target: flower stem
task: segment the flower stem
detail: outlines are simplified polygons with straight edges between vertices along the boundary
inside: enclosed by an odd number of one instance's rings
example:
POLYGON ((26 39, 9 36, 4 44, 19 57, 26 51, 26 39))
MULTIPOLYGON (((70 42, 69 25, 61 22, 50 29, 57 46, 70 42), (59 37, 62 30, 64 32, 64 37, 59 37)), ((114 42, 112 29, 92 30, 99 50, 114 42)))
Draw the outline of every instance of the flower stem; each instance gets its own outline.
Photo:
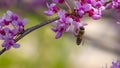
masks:
POLYGON ((65 1, 65 5, 67 6, 69 14, 70 13, 72 12, 72 10, 69 4, 65 1))
POLYGON ((103 5, 105 6, 113 1, 111 0, 107 2, 103 5))

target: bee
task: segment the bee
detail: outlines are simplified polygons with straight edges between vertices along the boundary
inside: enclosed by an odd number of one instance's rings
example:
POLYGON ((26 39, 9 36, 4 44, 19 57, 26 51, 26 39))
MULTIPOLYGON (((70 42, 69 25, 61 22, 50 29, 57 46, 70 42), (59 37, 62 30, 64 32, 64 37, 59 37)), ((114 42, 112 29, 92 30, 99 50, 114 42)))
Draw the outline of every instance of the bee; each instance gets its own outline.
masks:
POLYGON ((85 32, 85 28, 83 26, 79 28, 78 33, 76 36, 77 37, 76 40, 76 44, 79 45, 81 44, 83 37, 83 36, 85 32))

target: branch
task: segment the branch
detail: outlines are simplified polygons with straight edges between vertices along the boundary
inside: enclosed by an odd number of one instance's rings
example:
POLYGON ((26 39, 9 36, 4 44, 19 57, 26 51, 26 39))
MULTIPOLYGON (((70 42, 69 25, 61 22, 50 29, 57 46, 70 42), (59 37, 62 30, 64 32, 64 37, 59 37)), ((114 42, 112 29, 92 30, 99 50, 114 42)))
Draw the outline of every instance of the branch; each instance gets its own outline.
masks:
MULTIPOLYGON (((23 32, 19 37, 15 39, 15 42, 17 42, 25 36, 31 32, 39 28, 41 28, 41 27, 53 22, 59 19, 57 16, 56 18, 49 20, 45 22, 43 22, 34 26, 29 28, 24 31, 23 32)), ((6 51, 8 51, 4 48, 0 51, 0 55, 4 53, 6 51)))
POLYGON ((103 5, 105 6, 113 1, 111 0, 107 2, 103 5))

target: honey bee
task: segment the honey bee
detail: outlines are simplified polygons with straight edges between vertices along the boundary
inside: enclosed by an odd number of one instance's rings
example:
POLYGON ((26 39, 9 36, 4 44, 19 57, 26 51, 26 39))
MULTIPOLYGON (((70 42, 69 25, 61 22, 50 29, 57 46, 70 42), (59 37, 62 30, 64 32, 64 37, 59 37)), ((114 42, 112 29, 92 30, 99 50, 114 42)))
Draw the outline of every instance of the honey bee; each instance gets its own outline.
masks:
POLYGON ((75 36, 77 37, 76 40, 76 44, 79 45, 81 44, 83 37, 83 36, 85 32, 85 28, 84 27, 80 27, 78 31, 78 34, 75 36))

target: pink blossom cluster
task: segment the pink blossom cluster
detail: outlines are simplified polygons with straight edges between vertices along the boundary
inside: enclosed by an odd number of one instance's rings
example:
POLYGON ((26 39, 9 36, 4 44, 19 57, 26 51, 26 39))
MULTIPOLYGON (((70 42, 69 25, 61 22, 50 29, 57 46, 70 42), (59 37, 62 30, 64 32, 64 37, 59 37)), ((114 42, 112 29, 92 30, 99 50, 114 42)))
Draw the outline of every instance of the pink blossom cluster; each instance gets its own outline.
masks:
POLYGON ((106 7, 112 9, 110 8, 114 8, 118 10, 119 12, 120 10, 120 0, 112 0, 109 4, 108 3, 106 7))
POLYGON ((120 68, 120 61, 118 60, 112 62, 112 66, 109 68, 120 68))
MULTIPOLYGON (((113 62, 112 60, 112 66, 111 64, 110 68, 120 68, 120 60, 114 60, 113 62)), ((107 66, 104 68, 109 68, 107 66)))
POLYGON ((59 18, 60 19, 54 22, 54 23, 56 26, 56 28, 52 28, 53 31, 57 33, 56 35, 56 39, 60 38, 64 32, 68 32, 71 25, 72 26, 74 27, 73 32, 73 33, 75 36, 78 31, 80 27, 83 27, 88 24, 84 23, 82 23, 81 20, 84 16, 85 15, 87 15, 93 19, 96 20, 100 19, 102 16, 102 11, 109 9, 107 8, 112 9, 112 8, 116 9, 119 9, 120 7, 120 0, 114 0, 110 1, 104 0, 75 0, 74 3, 75 7, 74 5, 74 9, 71 9, 70 5, 68 4, 67 0, 53 0, 53 3, 49 4, 51 5, 47 4, 48 10, 47 9, 44 13, 49 16, 54 15, 52 14, 57 14, 59 18), (58 6, 57 4, 65 4, 68 9, 68 10, 63 9, 58 6))
POLYGON ((27 22, 27 19, 22 20, 15 14, 10 11, 6 11, 8 12, 6 14, 2 14, 4 15, 0 18, 0 40, 3 40, 2 47, 3 47, 7 50, 11 48, 11 47, 18 48, 20 45, 15 42, 15 37, 24 30, 24 26, 27 22))

